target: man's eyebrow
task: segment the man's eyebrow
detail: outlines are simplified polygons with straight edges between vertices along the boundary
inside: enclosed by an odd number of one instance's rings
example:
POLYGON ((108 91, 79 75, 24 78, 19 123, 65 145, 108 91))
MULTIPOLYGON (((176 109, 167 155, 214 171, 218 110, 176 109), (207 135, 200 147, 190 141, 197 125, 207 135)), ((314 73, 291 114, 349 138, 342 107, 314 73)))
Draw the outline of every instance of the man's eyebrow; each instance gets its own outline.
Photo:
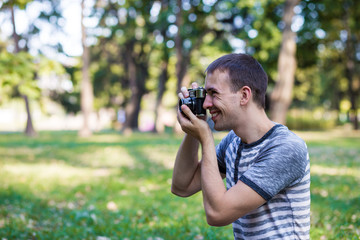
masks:
POLYGON ((217 92, 217 90, 215 88, 211 87, 205 90, 208 92, 217 92))

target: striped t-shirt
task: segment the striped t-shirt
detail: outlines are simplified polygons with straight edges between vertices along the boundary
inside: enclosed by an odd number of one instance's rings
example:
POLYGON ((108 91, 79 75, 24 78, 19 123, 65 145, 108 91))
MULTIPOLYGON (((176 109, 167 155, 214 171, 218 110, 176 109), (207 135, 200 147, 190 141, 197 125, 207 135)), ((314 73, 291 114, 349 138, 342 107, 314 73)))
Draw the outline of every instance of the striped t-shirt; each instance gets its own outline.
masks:
POLYGON ((264 198, 267 202, 263 205, 255 210, 240 218, 233 223, 234 239, 309 239, 310 221, 310 167, 308 151, 305 142, 293 133, 287 127, 277 124, 259 140, 250 144, 243 143, 239 137, 232 131, 224 138, 216 148, 218 163, 220 171, 226 175, 226 184, 228 189, 235 185, 238 180, 242 181, 264 198))

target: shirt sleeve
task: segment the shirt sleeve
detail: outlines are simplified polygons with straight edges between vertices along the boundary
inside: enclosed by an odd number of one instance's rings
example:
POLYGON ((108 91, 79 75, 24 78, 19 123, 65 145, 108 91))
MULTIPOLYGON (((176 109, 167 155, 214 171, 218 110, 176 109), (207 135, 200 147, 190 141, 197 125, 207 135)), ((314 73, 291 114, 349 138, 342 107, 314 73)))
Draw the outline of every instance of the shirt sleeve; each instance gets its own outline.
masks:
POLYGON ((300 141, 295 141, 285 142, 281 141, 280 143, 274 144, 261 153, 255 162, 239 179, 254 190, 266 200, 268 201, 286 187, 296 184, 302 179, 305 174, 306 167, 309 160, 305 143, 300 141))

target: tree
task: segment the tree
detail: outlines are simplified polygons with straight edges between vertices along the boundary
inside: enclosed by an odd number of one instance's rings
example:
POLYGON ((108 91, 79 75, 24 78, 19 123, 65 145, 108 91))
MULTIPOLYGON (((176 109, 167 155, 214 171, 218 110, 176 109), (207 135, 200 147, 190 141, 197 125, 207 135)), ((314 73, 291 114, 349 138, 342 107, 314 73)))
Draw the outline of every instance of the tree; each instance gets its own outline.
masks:
POLYGON ((190 56, 190 50, 186 53, 183 48, 184 40, 183 34, 181 33, 181 29, 183 29, 184 22, 183 15, 182 0, 177 0, 177 3, 178 11, 176 14, 176 25, 178 29, 175 39, 176 55, 177 59, 176 66, 176 74, 178 82, 177 83, 177 92, 180 92, 180 88, 181 88, 183 83, 183 79, 186 73, 187 66, 189 63, 190 59, 189 54, 190 56))
MULTIPOLYGON (((36 132, 33 126, 31 111, 30 112, 29 98, 25 91, 22 91, 22 89, 27 88, 22 81, 18 83, 20 84, 13 86, 18 89, 15 91, 18 92, 24 100, 27 116, 27 121, 25 130, 25 134, 28 136, 32 137, 36 135, 36 132)), ((26 8, 25 7, 28 1, 21 1, 19 2, 15 1, 13 2, 9 2, 5 3, 5 7, 6 7, 10 8, 11 14, 11 21, 13 29, 13 33, 14 51, 15 54, 19 54, 21 50, 19 45, 20 37, 17 33, 16 30, 15 13, 15 9, 17 6, 22 8, 26 8)), ((28 59, 29 61, 33 61, 27 57, 24 57, 23 60, 28 59)), ((28 82, 35 79, 28 80, 30 79, 26 79, 25 82, 28 82)), ((34 71, 30 71, 30 76, 32 72, 34 71)), ((26 65, 26 62, 22 64, 26 65)), ((34 74, 33 77, 35 77, 34 74)), ((16 59, 15 57, 14 60, 16 59)), ((22 74, 21 72, 20 75, 22 74)))
POLYGON ((354 129, 358 128, 357 110, 359 105, 359 87, 360 83, 359 76, 359 51, 358 49, 360 36, 359 13, 360 15, 359 2, 351 0, 333 1, 328 0, 326 1, 305 1, 301 2, 301 12, 305 20, 302 28, 298 33, 298 46, 301 50, 297 52, 297 56, 300 69, 298 79, 307 79, 302 85, 307 85, 312 87, 305 87, 308 98, 314 98, 314 101, 307 103, 307 107, 312 108, 315 102, 319 106, 329 109, 334 109, 341 112, 348 111, 349 118, 353 124, 354 129))
POLYGON ((117 59, 116 61, 120 66, 116 67, 123 73, 118 74, 118 78, 125 92, 122 103, 124 104, 126 113, 126 119, 122 129, 126 131, 138 130, 138 119, 141 107, 141 102, 142 98, 146 92, 146 82, 148 78, 149 61, 151 54, 154 38, 152 30, 153 23, 149 21, 150 15, 150 10, 154 1, 144 2, 138 1, 116 2, 108 1, 110 2, 103 1, 97 7, 97 13, 100 17, 99 26, 103 29, 109 32, 108 36, 102 37, 99 42, 103 45, 95 48, 103 48, 110 55, 115 54, 117 59), (125 89, 131 90, 127 92, 125 89))
POLYGON ((283 32, 282 42, 279 55, 278 66, 278 80, 272 93, 271 94, 271 101, 270 114, 273 121, 283 124, 286 122, 286 117, 287 111, 291 103, 292 99, 292 92, 294 81, 296 66, 296 61, 295 57, 296 51, 296 44, 295 39, 296 35, 291 29, 292 21, 294 14, 294 8, 299 2, 299 0, 286 0, 284 7, 283 21, 285 25, 283 32))
POLYGON ((80 131, 79 130, 79 135, 83 137, 89 137, 92 133, 89 124, 90 118, 93 108, 93 88, 90 77, 89 70, 90 62, 90 58, 89 49, 86 42, 87 38, 86 29, 84 25, 85 0, 81 0, 81 22, 82 44, 83 49, 82 60, 82 70, 81 93, 81 109, 83 116, 83 125, 80 131))
POLYGON ((358 65, 359 67, 359 62, 356 57, 357 51, 356 47, 359 43, 360 31, 360 24, 356 21, 360 20, 359 16, 351 8, 359 8, 360 4, 356 1, 344 1, 343 6, 344 11, 342 20, 344 25, 344 29, 346 32, 346 37, 344 54, 345 66, 345 75, 348 81, 348 88, 349 96, 351 104, 351 109, 350 116, 353 123, 354 129, 359 129, 358 108, 358 104, 360 92, 360 79, 358 65))
MULTIPOLYGON (((218 46, 218 49, 222 49, 228 52, 231 51, 242 52, 251 55, 259 61, 268 75, 269 79, 269 92, 272 91, 277 75, 277 65, 279 53, 279 49, 281 45, 282 37, 281 29, 283 24, 282 20, 284 0, 265 1, 261 1, 243 0, 245 1, 227 2, 220 2, 216 4, 216 20, 218 21, 213 24, 217 30, 216 33, 217 42, 221 43, 221 38, 223 42, 222 46, 218 46), (223 46, 226 40, 230 43, 231 48, 223 46), (221 29, 223 29, 224 35, 219 34, 221 29)), ((269 107, 269 102, 267 96, 266 105, 266 111, 269 107)), ((209 43, 213 46, 215 43, 209 43)))
POLYGON ((34 80, 35 76, 36 67, 34 63, 33 57, 29 54, 25 52, 19 52, 14 54, 4 51, 0 52, 0 85, 2 98, 0 103, 8 101, 11 98, 18 97, 22 97, 25 102, 26 112, 28 117, 27 122, 25 133, 28 136, 32 137, 36 135, 36 133, 33 127, 30 108, 29 103, 29 99, 38 99, 40 96, 40 90, 34 80))
MULTIPOLYGON (((36 80, 41 70, 37 63, 42 61, 41 58, 36 57, 36 58, 29 54, 30 43, 33 37, 38 35, 41 26, 40 22, 51 25, 59 30, 58 21, 61 17, 58 0, 46 1, 41 1, 42 4, 48 3, 52 8, 39 10, 37 18, 30 21, 25 32, 18 34, 17 29, 18 24, 15 20, 15 15, 17 11, 26 9, 35 1, 25 0, 18 0, 12 1, 6 0, 1 2, 1 9, 4 11, 10 10, 10 21, 12 24, 13 31, 12 36, 13 44, 8 46, 8 50, 12 48, 12 53, 3 54, 3 60, 9 64, 4 70, 6 76, 2 76, 7 79, 3 84, 5 84, 7 88, 12 87, 13 89, 9 91, 10 95, 6 97, 17 97, 21 96, 24 100, 27 114, 27 122, 25 130, 26 135, 31 136, 37 135, 33 126, 33 122, 29 102, 32 100, 38 100, 40 96, 40 89, 38 88, 36 80), (14 66, 10 65, 15 64, 14 66)), ((56 49, 61 49, 59 42, 57 46, 51 46, 56 49)), ((31 49, 34 51, 42 52, 42 49, 31 49)))
MULTIPOLYGON (((155 106, 155 115, 154 120, 155 124, 154 127, 153 132, 161 132, 165 129, 161 120, 161 115, 163 107, 162 100, 163 100, 163 96, 166 90, 166 84, 169 78, 169 72, 168 67, 169 69, 170 49, 164 44, 160 44, 160 73, 158 77, 158 86, 156 99, 155 106)), ((170 39, 166 36, 166 32, 169 26, 167 19, 171 12, 169 8, 169 0, 161 0, 161 7, 159 15, 160 20, 157 28, 159 36, 163 37, 165 43, 170 39)))
MULTIPOLYGON (((226 51, 230 51, 232 50, 225 35, 230 33, 231 29, 227 27, 228 23, 224 21, 223 22, 217 17, 217 13, 222 12, 226 12, 233 16, 231 10, 232 3, 228 3, 220 1, 205 1, 201 2, 195 1, 185 1, 177 0, 174 14, 176 14, 176 19, 175 24, 177 28, 177 32, 175 38, 175 49, 177 60, 176 64, 177 92, 180 92, 180 88, 184 85, 188 86, 192 80, 186 77, 188 71, 189 65, 191 65, 194 52, 201 48, 205 37, 208 36, 212 39, 210 43, 220 49, 226 51), (188 81, 184 82, 185 78, 188 81)), ((202 73, 205 69, 201 69, 202 73)))

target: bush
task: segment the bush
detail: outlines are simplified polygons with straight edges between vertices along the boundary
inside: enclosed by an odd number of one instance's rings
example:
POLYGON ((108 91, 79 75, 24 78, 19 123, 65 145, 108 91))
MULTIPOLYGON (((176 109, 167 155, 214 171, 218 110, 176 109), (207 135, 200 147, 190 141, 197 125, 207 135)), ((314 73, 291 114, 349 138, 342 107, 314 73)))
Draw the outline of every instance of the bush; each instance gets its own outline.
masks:
POLYGON ((322 110, 315 110, 313 111, 301 109, 293 109, 288 112, 286 125, 287 125, 289 129, 296 130, 328 130, 333 128, 336 126, 337 118, 337 112, 329 112, 322 110))

